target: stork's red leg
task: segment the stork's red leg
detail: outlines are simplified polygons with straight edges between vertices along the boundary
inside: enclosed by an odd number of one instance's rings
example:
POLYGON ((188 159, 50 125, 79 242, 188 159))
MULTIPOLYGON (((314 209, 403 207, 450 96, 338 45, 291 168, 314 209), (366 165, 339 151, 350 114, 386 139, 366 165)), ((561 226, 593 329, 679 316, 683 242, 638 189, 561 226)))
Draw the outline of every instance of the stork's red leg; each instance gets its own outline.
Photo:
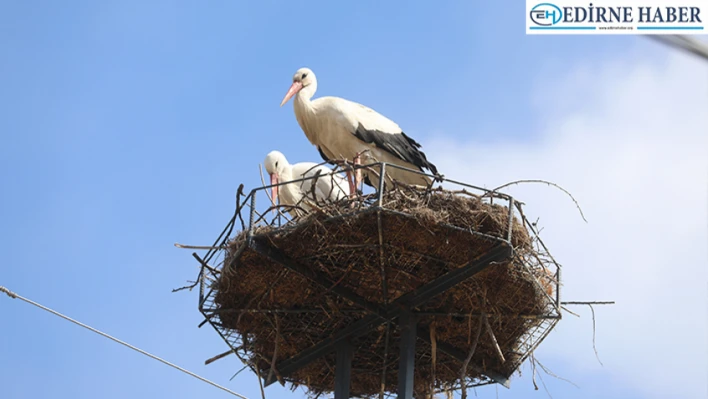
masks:
MULTIPOLYGON (((356 190, 360 186, 362 179, 362 173, 361 169, 356 169, 355 172, 355 177, 354 179, 356 189, 353 192, 356 193, 356 190)), ((356 165, 360 165, 361 163, 360 158, 360 154, 357 154, 354 158, 354 164, 356 165)))
POLYGON ((349 192, 350 192, 349 196, 350 198, 354 198, 356 194, 356 189, 357 185, 356 184, 353 180, 353 178, 352 174, 350 170, 346 170, 346 174, 349 185, 349 192))

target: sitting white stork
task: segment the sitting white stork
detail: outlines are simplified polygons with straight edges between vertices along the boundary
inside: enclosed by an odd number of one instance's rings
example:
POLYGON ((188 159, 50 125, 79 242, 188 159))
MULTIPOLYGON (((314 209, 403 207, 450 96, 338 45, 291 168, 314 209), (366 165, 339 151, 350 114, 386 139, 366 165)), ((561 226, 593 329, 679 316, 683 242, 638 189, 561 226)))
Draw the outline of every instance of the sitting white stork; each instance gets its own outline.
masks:
MULTIPOLYGON (((437 176, 437 168, 427 160, 426 156, 420 149, 421 145, 405 134, 399 126, 394 122, 366 106, 339 97, 323 97, 310 101, 317 89, 316 75, 309 68, 300 68, 293 77, 293 82, 281 103, 281 107, 294 95, 294 109, 297 121, 310 142, 317 147, 323 159, 328 162, 338 159, 352 160, 355 164, 380 162, 384 162, 424 172, 424 167, 437 176)), ((431 178, 395 168, 387 168, 386 174, 395 180, 412 185, 431 185, 431 178)), ((378 174, 364 171, 364 182, 378 189, 378 174)), ((351 182, 351 175, 347 173, 350 180, 350 191, 353 195, 361 182, 362 171, 358 168, 354 182, 351 182)))
POLYGON ((312 209, 310 201, 320 205, 345 198, 350 194, 346 180, 340 175, 334 174, 332 170, 323 165, 319 165, 313 162, 302 162, 291 165, 283 154, 278 151, 271 151, 266 157, 264 163, 265 168, 270 177, 270 183, 273 185, 303 178, 314 177, 312 179, 271 187, 272 194, 271 199, 274 205, 278 203, 279 191, 281 204, 292 206, 288 211, 293 217, 303 216, 303 211, 308 211, 312 209), (314 189, 314 198, 313 195, 313 183, 315 184, 314 189))

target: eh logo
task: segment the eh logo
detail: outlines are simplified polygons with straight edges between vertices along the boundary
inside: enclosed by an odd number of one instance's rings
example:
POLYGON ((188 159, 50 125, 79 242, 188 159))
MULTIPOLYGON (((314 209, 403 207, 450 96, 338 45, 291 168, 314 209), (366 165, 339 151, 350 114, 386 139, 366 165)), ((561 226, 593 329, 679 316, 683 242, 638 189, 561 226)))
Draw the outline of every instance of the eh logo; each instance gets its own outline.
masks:
POLYGON ((553 4, 549 3, 540 3, 533 7, 530 12, 530 17, 533 22, 537 25, 544 26, 550 26, 560 22, 562 17, 562 13, 561 9, 557 6, 553 4))

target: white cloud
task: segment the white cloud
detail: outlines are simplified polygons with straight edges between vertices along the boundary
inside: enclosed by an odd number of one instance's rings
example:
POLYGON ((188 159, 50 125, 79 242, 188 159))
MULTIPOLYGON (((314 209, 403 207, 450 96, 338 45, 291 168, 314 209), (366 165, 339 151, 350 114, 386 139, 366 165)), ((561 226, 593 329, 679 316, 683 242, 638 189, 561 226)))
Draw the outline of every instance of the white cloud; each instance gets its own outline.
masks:
POLYGON ((524 144, 467 142, 461 143, 440 136, 425 144, 426 152, 446 176, 491 188, 516 179, 547 179, 562 185, 577 197, 589 222, 585 225, 568 196, 544 185, 515 186, 507 191, 526 203, 527 214, 541 217, 542 237, 564 268, 564 300, 617 300, 616 306, 597 308, 597 346, 605 366, 602 370, 590 347, 592 328, 588 310, 576 309, 585 316, 579 320, 567 314, 536 355, 574 365, 574 370, 563 370, 562 376, 579 379, 582 373, 600 370, 650 397, 706 397, 708 366, 707 318, 708 268, 708 70, 705 63, 690 56, 667 50, 672 55, 658 63, 646 60, 623 60, 580 66, 563 77, 548 77, 538 85, 537 98, 532 99, 545 125, 536 141, 524 144))

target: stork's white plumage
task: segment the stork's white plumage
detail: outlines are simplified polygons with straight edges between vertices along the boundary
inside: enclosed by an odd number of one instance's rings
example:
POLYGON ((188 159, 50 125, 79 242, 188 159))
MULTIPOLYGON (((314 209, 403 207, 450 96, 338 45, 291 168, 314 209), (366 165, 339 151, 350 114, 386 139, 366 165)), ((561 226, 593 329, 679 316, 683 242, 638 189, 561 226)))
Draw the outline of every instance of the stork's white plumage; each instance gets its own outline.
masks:
MULTIPOLYGON (((294 109, 297 121, 310 142, 317 147, 320 154, 325 161, 344 159, 358 163, 384 162, 423 172, 427 169, 437 176, 437 168, 427 160, 426 156, 420 149, 421 145, 405 134, 399 126, 394 122, 368 107, 348 100, 336 97, 323 97, 310 101, 317 89, 317 81, 314 73, 309 68, 300 68, 293 77, 293 83, 281 102, 281 106, 294 96, 294 109)), ((420 185, 428 185, 432 182, 428 177, 390 167, 386 172, 391 178, 407 184, 420 185)), ((378 178, 376 174, 363 171, 364 182, 378 188, 378 178)), ((356 188, 360 180, 357 172, 356 188)), ((350 191, 354 193, 354 188, 350 186, 350 191)))
POLYGON ((278 151, 271 151, 266 157, 264 163, 265 168, 270 177, 271 185, 309 177, 319 177, 311 179, 273 187, 271 199, 276 205, 279 197, 281 205, 296 206, 303 209, 292 208, 287 211, 294 217, 301 216, 312 208, 309 200, 320 204, 345 198, 350 194, 348 183, 341 175, 333 174, 332 170, 323 165, 319 165, 313 162, 302 162, 291 165, 283 154, 278 151), (313 198, 313 183, 314 185, 314 194, 313 198))

